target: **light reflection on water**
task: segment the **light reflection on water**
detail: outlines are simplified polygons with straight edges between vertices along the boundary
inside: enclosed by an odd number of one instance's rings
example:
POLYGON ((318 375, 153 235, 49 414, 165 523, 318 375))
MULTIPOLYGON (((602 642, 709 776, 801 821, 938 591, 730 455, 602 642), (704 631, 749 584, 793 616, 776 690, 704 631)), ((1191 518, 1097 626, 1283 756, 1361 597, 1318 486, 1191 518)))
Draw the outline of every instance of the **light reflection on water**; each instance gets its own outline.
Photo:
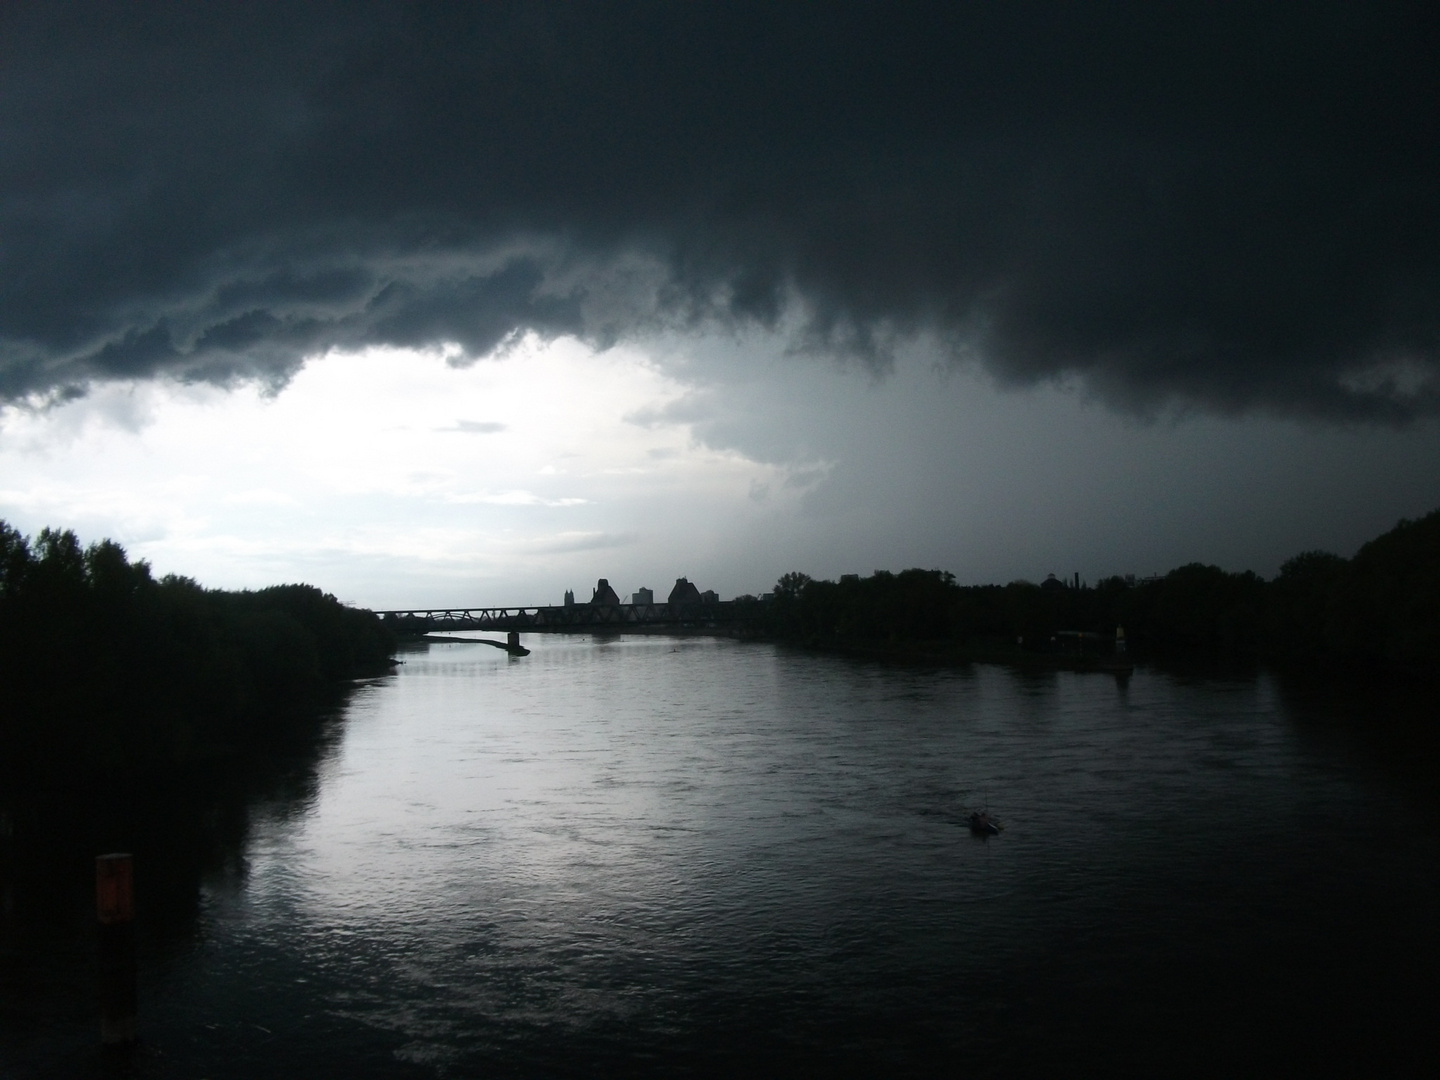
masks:
POLYGON ((889 668, 716 639, 530 637, 523 660, 478 645, 435 645, 408 652, 399 674, 360 691, 309 812, 261 823, 242 883, 212 886, 198 944, 147 988, 145 1074, 509 1076, 775 1071, 1019 1074, 1409 1069, 1435 1054, 1420 1034, 1435 1020, 1437 851, 1434 821, 1321 740, 1305 736, 1271 678, 1183 679, 1142 670, 1124 686, 1106 675, 889 668), (989 842, 969 836, 962 811, 986 803, 1007 829, 989 842))

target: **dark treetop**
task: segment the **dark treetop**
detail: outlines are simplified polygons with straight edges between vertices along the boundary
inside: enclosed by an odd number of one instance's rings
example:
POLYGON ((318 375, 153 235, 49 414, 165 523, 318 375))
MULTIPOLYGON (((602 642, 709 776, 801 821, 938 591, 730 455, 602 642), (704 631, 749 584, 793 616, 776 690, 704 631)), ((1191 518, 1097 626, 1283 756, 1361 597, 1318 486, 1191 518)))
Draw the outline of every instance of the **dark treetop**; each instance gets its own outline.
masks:
POLYGON ((1393 530, 1364 545, 1351 560, 1323 552, 1305 552, 1287 561, 1274 581, 1195 563, 1138 583, 1114 576, 1084 588, 1026 583, 961 587, 948 572, 915 569, 828 582, 791 572, 780 579, 768 615, 769 630, 786 639, 818 645, 908 645, 920 642, 946 642, 977 655, 992 655, 1002 647, 1023 651, 1044 650, 1058 631, 1094 632, 1111 641, 1122 626, 1132 647, 1150 653, 1218 654, 1292 664, 1317 664, 1428 675, 1440 672, 1440 510, 1415 521, 1402 521, 1393 530))

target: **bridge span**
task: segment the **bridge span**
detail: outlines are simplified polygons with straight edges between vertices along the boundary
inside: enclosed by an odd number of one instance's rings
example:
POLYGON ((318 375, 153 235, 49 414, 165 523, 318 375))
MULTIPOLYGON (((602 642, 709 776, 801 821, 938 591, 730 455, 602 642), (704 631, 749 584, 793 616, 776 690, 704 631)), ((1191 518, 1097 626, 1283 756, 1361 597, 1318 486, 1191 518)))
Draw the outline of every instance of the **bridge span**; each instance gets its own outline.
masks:
POLYGON ((436 631, 480 630, 487 631, 566 632, 659 628, 742 629, 758 621, 763 609, 762 601, 745 599, 684 604, 583 604, 543 606, 401 609, 375 612, 398 634, 421 634, 436 631))

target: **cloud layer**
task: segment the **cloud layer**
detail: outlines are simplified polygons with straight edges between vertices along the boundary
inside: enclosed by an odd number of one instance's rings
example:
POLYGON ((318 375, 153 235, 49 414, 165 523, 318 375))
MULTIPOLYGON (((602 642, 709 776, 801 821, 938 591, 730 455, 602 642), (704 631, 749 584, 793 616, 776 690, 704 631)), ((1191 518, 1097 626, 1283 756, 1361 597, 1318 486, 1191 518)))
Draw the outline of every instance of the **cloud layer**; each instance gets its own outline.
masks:
POLYGON ((0 400, 73 394, 95 380, 150 378, 284 383, 306 356, 334 347, 458 345, 470 359, 507 346, 527 330, 600 344, 659 333, 758 327, 788 334, 795 348, 850 354, 882 366, 897 345, 919 338, 1016 386, 1075 376, 1120 408, 1192 407, 1396 422, 1440 412, 1440 20, 1427 4, 723 4, 7 6, 0 26, 0 400))

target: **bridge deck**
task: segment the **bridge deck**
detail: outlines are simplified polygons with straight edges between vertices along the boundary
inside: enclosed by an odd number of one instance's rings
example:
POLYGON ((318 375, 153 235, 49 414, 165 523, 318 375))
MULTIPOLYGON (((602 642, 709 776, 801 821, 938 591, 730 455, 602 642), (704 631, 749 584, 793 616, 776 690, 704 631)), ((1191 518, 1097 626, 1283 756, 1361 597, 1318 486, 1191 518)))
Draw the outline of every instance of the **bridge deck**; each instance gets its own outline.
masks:
POLYGON ((672 607, 668 603, 604 605, 540 606, 389 610, 375 613, 399 632, 426 632, 432 630, 464 630, 558 632, 595 628, 635 626, 727 626, 750 622, 759 615, 758 604, 744 601, 721 601, 672 607))

